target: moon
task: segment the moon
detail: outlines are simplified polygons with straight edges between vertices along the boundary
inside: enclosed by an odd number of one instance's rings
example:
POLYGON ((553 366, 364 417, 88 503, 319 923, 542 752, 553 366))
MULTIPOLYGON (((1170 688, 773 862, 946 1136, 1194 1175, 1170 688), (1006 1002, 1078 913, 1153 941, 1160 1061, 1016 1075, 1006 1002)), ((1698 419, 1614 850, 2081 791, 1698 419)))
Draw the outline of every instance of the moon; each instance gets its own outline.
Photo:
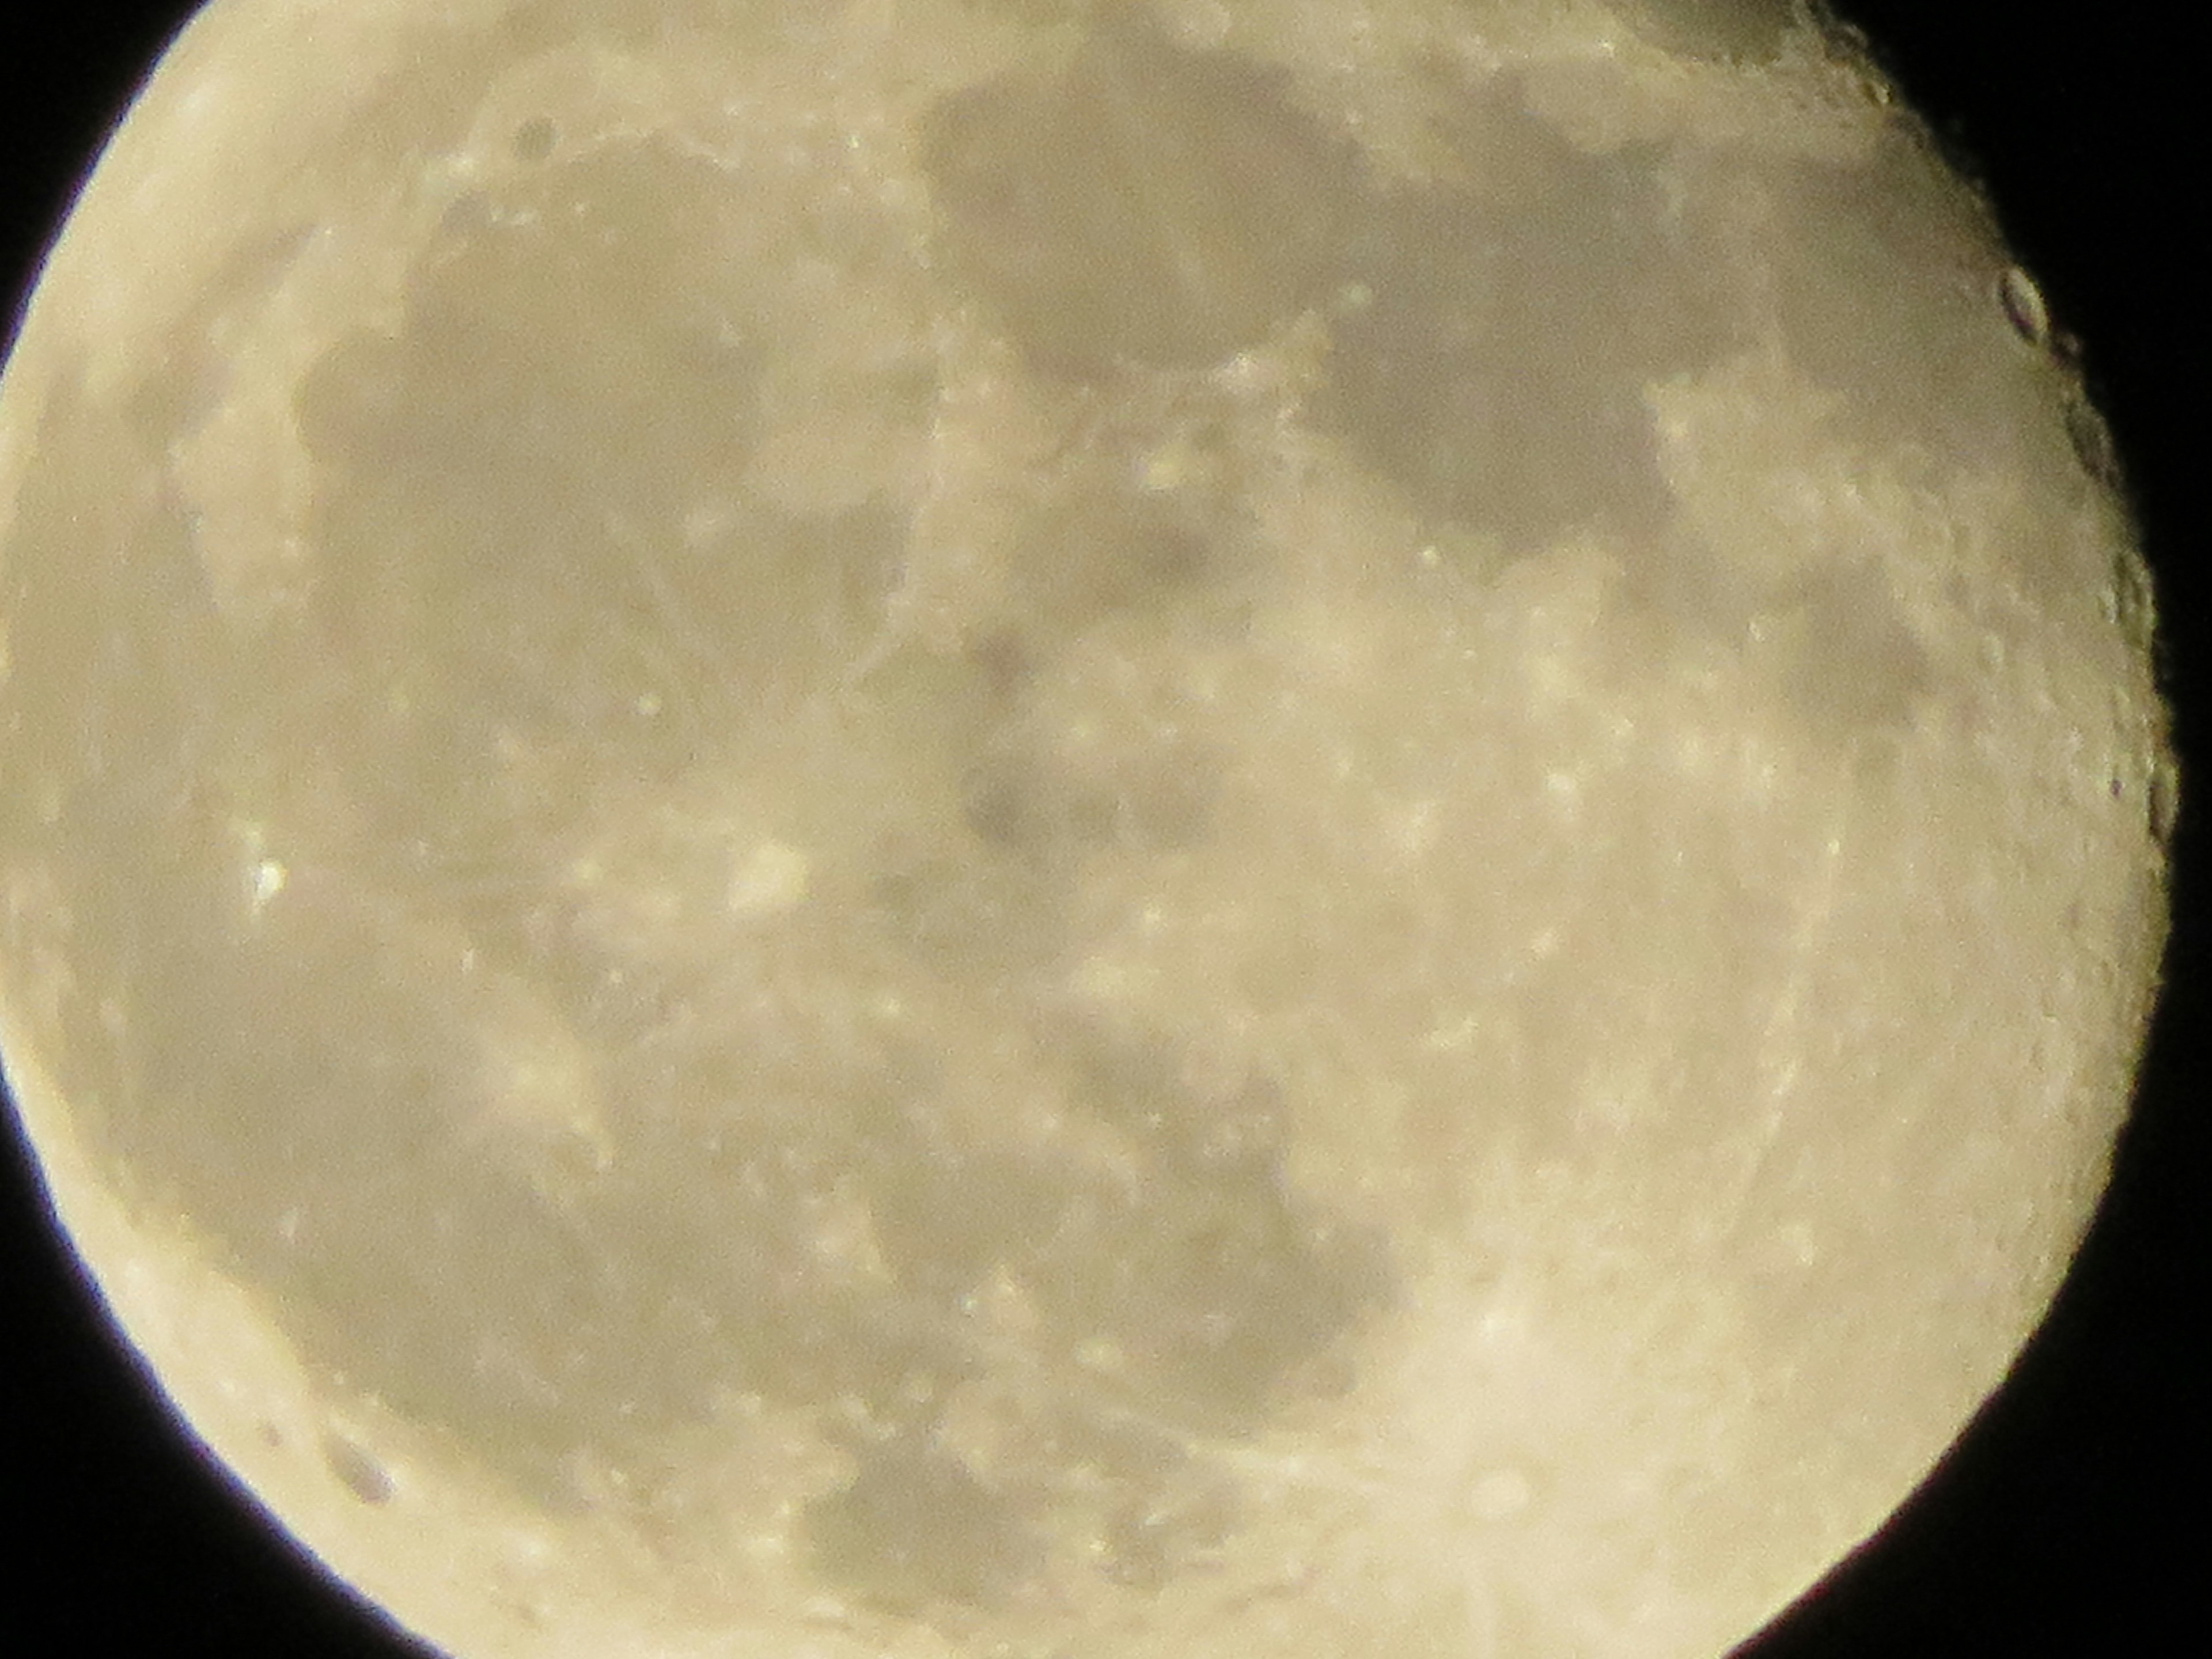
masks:
POLYGON ((331 1574, 448 1652, 1704 1654, 1747 1636, 1883 1521, 1952 1443, 2044 1314, 2097 1200, 2157 981, 2174 776, 2149 664, 2149 596, 2109 445, 2042 289, 1862 60, 1786 8, 1072 7, 301 7, 224 0, 165 59, 56 242, 0 387, 0 1030, 15 1102, 66 1235, 191 1431, 331 1574))

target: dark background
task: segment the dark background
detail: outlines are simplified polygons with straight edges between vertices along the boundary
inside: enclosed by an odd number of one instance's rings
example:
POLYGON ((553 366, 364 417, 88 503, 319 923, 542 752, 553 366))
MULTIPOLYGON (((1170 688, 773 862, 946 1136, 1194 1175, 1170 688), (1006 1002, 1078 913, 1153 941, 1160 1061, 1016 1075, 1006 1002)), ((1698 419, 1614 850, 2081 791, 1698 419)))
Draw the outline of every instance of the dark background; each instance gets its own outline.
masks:
MULTIPOLYGON (((2119 1659, 2189 1650, 2207 1639, 2198 1600, 2212 1581, 2203 1332, 2212 1307, 2204 1194, 2212 1162, 2196 1073, 2212 978, 2203 805, 2193 769, 2185 778, 2178 925, 2146 1076, 2104 1211, 2050 1322, 1964 1442, 1896 1522, 1739 1659, 1961 1659, 2050 1652, 2119 1659)), ((2196 9, 2160 0, 2038 8, 2011 0, 1854 0, 1838 9, 1867 28, 1905 94, 1990 185, 2024 263, 2039 276, 2058 321, 2085 340, 2094 386, 2126 461, 2158 582, 2185 764, 2206 759, 2206 467, 2204 323, 2212 299, 2191 247, 2208 229, 2201 55, 2185 48, 2180 22, 2196 9)), ((179 1440, 135 1362, 103 1327, 89 1290, 46 1224, 43 1197, 10 1122, 0 1137, 0 1650, 24 1656, 136 1653, 419 1659, 421 1653, 322 1580, 179 1440)), ((173 0, 15 0, 0 27, 0 302, 18 302, 83 167, 188 8, 173 0)))

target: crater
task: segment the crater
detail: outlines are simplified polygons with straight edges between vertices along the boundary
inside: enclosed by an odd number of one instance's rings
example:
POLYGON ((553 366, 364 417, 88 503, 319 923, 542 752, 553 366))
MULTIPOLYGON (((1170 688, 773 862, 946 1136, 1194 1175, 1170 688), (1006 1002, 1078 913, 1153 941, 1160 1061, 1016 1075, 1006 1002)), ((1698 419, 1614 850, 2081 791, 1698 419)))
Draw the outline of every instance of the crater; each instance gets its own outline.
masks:
POLYGON ((395 1497, 396 1486, 389 1473, 380 1462, 356 1442, 336 1430, 326 1430, 321 1437, 320 1449, 326 1467, 354 1498, 366 1505, 383 1506, 395 1497))

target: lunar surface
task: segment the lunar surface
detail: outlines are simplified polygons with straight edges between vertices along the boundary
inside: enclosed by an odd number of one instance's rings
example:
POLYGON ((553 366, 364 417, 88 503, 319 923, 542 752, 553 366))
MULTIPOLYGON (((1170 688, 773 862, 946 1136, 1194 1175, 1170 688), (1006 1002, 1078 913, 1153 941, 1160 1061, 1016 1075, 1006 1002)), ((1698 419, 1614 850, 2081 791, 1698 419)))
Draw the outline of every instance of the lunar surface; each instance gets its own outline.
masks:
POLYGON ((0 385, 0 1055, 62 1224, 189 1429, 328 1570, 457 1659, 1696 1659, 1749 1636, 1884 1520, 1949 1445, 2041 1319, 2098 1200, 2157 984, 2175 776, 2151 672, 2152 603, 2108 440, 2033 278, 1848 40, 1788 0, 216 0, 164 59, 58 237, 0 385))

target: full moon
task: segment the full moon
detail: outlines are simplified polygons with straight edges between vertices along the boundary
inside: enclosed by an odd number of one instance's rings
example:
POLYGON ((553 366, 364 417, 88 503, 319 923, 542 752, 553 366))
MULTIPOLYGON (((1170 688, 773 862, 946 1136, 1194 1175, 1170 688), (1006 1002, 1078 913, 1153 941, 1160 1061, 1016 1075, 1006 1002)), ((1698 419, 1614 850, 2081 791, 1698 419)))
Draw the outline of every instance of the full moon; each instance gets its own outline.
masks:
POLYGON ((1700 1659, 1748 1638, 1882 1524, 1949 1448, 2044 1317, 2101 1195, 2158 988, 2177 776, 2152 669, 2154 606, 2114 454, 2062 318, 1856 40, 1806 0, 215 0, 162 58, 56 236, 0 380, 0 1059, 62 1231, 196 1443, 336 1578, 454 1659, 1700 1659))

